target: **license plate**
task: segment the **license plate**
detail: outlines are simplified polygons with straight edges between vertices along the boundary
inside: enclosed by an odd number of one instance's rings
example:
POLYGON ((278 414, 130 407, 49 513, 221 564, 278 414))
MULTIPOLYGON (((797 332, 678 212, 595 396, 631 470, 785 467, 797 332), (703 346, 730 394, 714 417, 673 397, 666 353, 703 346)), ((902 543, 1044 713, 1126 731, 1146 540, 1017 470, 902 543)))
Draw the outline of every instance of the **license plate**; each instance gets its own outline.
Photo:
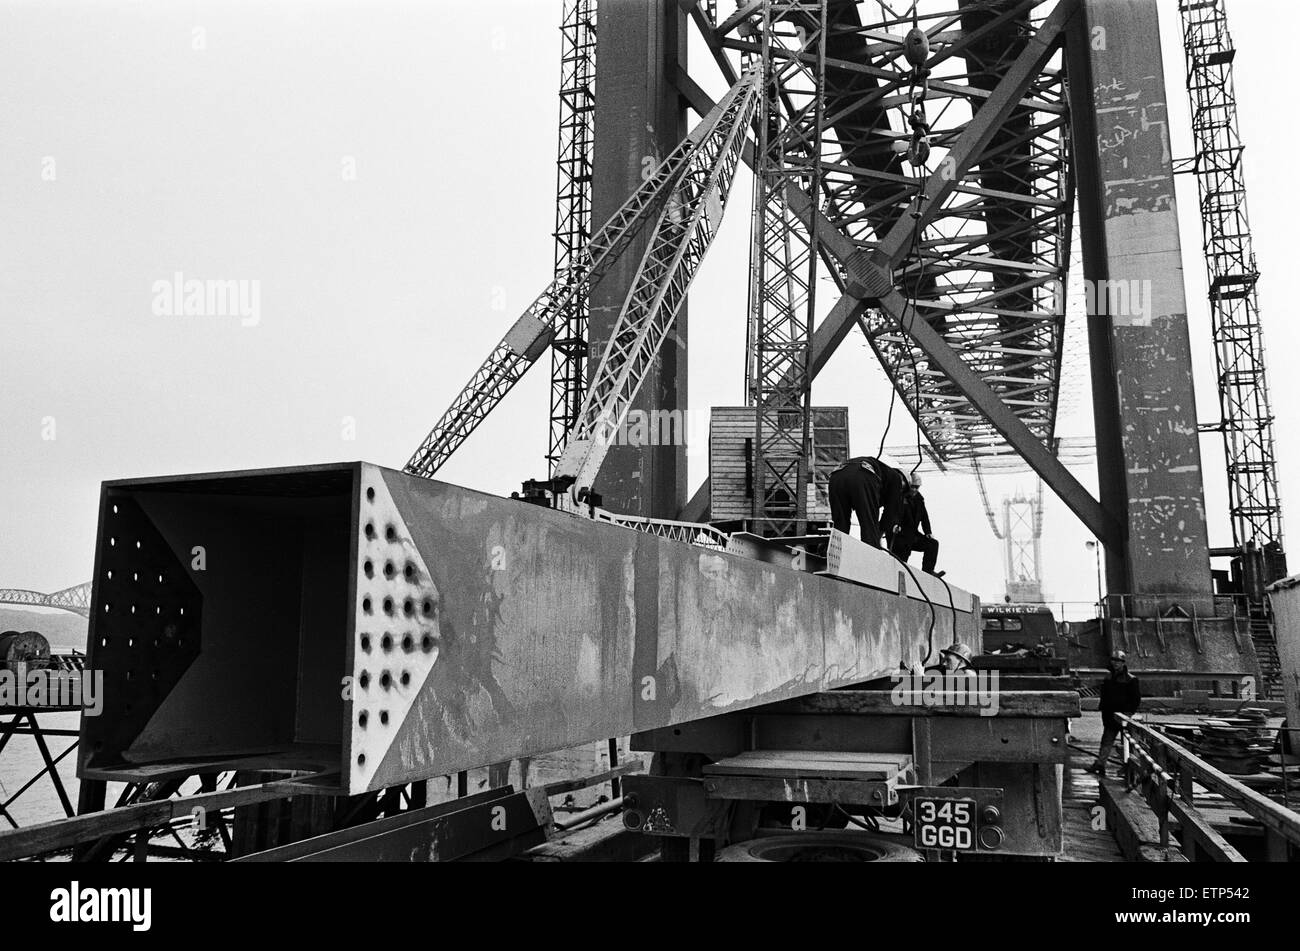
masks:
POLYGON ((973 800, 916 798, 913 802, 913 818, 915 843, 918 848, 963 851, 976 851, 976 804, 973 800))

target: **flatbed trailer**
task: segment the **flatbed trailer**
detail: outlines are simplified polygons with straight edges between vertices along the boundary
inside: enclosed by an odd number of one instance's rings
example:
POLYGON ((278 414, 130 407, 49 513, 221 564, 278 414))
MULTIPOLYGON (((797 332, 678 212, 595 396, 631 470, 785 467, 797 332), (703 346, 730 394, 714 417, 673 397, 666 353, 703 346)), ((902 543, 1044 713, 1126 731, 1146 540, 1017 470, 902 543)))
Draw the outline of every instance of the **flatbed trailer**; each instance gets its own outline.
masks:
POLYGON ((807 807, 791 813, 790 832, 810 829, 809 808, 830 808, 847 816, 901 816, 912 829, 918 846, 930 860, 962 857, 1055 859, 1063 850, 1061 785, 1068 752, 1069 721, 1080 714, 1079 694, 1069 691, 1005 691, 997 694, 997 713, 983 716, 978 705, 930 702, 881 687, 836 690, 633 736, 633 748, 657 753, 653 775, 628 776, 624 781, 624 823, 627 828, 663 838, 665 858, 703 858, 762 832, 772 832, 770 803, 807 807), (921 829, 915 803, 928 800, 960 802, 969 806, 968 837, 947 839, 945 849, 922 837, 945 823, 921 829))

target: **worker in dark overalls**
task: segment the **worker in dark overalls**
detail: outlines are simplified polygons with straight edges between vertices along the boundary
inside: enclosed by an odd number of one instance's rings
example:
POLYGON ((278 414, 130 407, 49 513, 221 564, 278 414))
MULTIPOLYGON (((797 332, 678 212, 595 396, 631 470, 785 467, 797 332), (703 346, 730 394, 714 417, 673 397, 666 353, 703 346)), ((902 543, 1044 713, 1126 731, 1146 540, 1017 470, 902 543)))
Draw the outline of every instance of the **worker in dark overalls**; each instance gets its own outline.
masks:
POLYGON ((933 536, 925 500, 920 490, 921 474, 913 471, 903 498, 899 530, 891 543, 890 550, 900 560, 906 562, 913 552, 919 551, 923 553, 922 569, 926 572, 940 577, 944 574, 935 572, 940 543, 933 536))
POLYGON ((832 473, 828 486, 832 520, 835 529, 845 533, 849 532, 853 515, 858 518, 861 540, 875 548, 881 548, 881 535, 891 538, 896 534, 902 515, 902 505, 906 484, 906 475, 874 457, 856 457, 849 460, 832 473))
POLYGON ((1124 730, 1115 714, 1134 715, 1141 704, 1141 691, 1137 679, 1128 671, 1126 653, 1118 649, 1113 652, 1109 663, 1110 677, 1099 686, 1099 705, 1103 726, 1103 734, 1097 759, 1086 770, 1105 777, 1107 764, 1116 741, 1124 730))

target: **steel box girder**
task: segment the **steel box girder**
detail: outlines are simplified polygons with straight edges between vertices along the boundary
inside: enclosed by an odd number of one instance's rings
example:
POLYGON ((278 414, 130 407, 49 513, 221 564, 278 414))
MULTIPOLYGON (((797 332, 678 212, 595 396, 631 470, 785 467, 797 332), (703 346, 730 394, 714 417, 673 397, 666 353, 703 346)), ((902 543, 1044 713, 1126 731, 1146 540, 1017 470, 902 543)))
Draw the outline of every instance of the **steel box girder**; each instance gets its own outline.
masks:
MULTIPOLYGON (((82 771, 259 753, 298 768, 338 769, 338 789, 355 794, 643 730, 665 727, 878 678, 958 640, 974 642, 976 614, 938 605, 932 637, 927 602, 666 539, 361 463, 105 483, 102 501, 88 666, 110 669, 106 705, 131 706, 130 730, 86 735, 82 771), (186 608, 183 644, 160 681, 147 677, 160 636, 182 604, 186 608), (170 567, 161 585, 150 576, 131 581, 137 535, 149 542, 140 556, 170 567), (135 515, 124 531, 115 522, 128 507, 135 515), (129 638, 119 617, 135 617, 129 638)), ((957 606, 978 603, 957 591, 957 606)))

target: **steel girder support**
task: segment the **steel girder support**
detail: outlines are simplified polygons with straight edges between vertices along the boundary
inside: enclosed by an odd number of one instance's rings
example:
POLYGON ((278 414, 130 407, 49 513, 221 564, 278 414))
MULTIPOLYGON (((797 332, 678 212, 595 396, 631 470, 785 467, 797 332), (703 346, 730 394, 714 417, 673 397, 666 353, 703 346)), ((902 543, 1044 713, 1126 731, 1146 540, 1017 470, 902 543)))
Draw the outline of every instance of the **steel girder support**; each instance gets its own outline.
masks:
POLYGON ((363 463, 108 482, 101 496, 88 666, 106 671, 105 716, 83 720, 81 774, 105 778, 152 763, 259 755, 260 769, 328 770, 313 780, 315 792, 356 794, 860 683, 909 667, 947 645, 978 636, 978 600, 956 588, 930 603, 895 571, 859 585, 788 566, 716 551, 363 463), (206 545, 206 570, 191 569, 195 540, 206 545), (158 680, 132 674, 159 669, 158 680))
MULTIPOLYGON (((810 349, 810 366, 814 377, 869 307, 878 307, 911 337, 930 361, 940 370, 1097 537, 1115 544, 1123 535, 1122 525, 1102 507, 1043 443, 926 320, 907 320, 908 303, 893 286, 892 266, 905 254, 916 224, 912 221, 900 221, 873 252, 862 249, 830 221, 820 217, 818 232, 821 244, 846 272, 846 292, 814 332, 810 349)), ((1041 69, 1061 44, 1067 26, 1079 9, 1078 0, 1062 0, 1031 39, 952 147, 947 160, 922 186, 921 227, 931 221, 997 132, 1004 118, 1017 106, 1041 69)), ((708 485, 707 481, 683 512, 683 519, 700 518, 707 507, 708 485)), ((793 192, 789 199, 799 215, 810 219, 815 213, 806 197, 793 192)), ((682 91, 689 96, 700 87, 686 83, 682 91)), ((697 98, 697 111, 707 104, 697 98)))

